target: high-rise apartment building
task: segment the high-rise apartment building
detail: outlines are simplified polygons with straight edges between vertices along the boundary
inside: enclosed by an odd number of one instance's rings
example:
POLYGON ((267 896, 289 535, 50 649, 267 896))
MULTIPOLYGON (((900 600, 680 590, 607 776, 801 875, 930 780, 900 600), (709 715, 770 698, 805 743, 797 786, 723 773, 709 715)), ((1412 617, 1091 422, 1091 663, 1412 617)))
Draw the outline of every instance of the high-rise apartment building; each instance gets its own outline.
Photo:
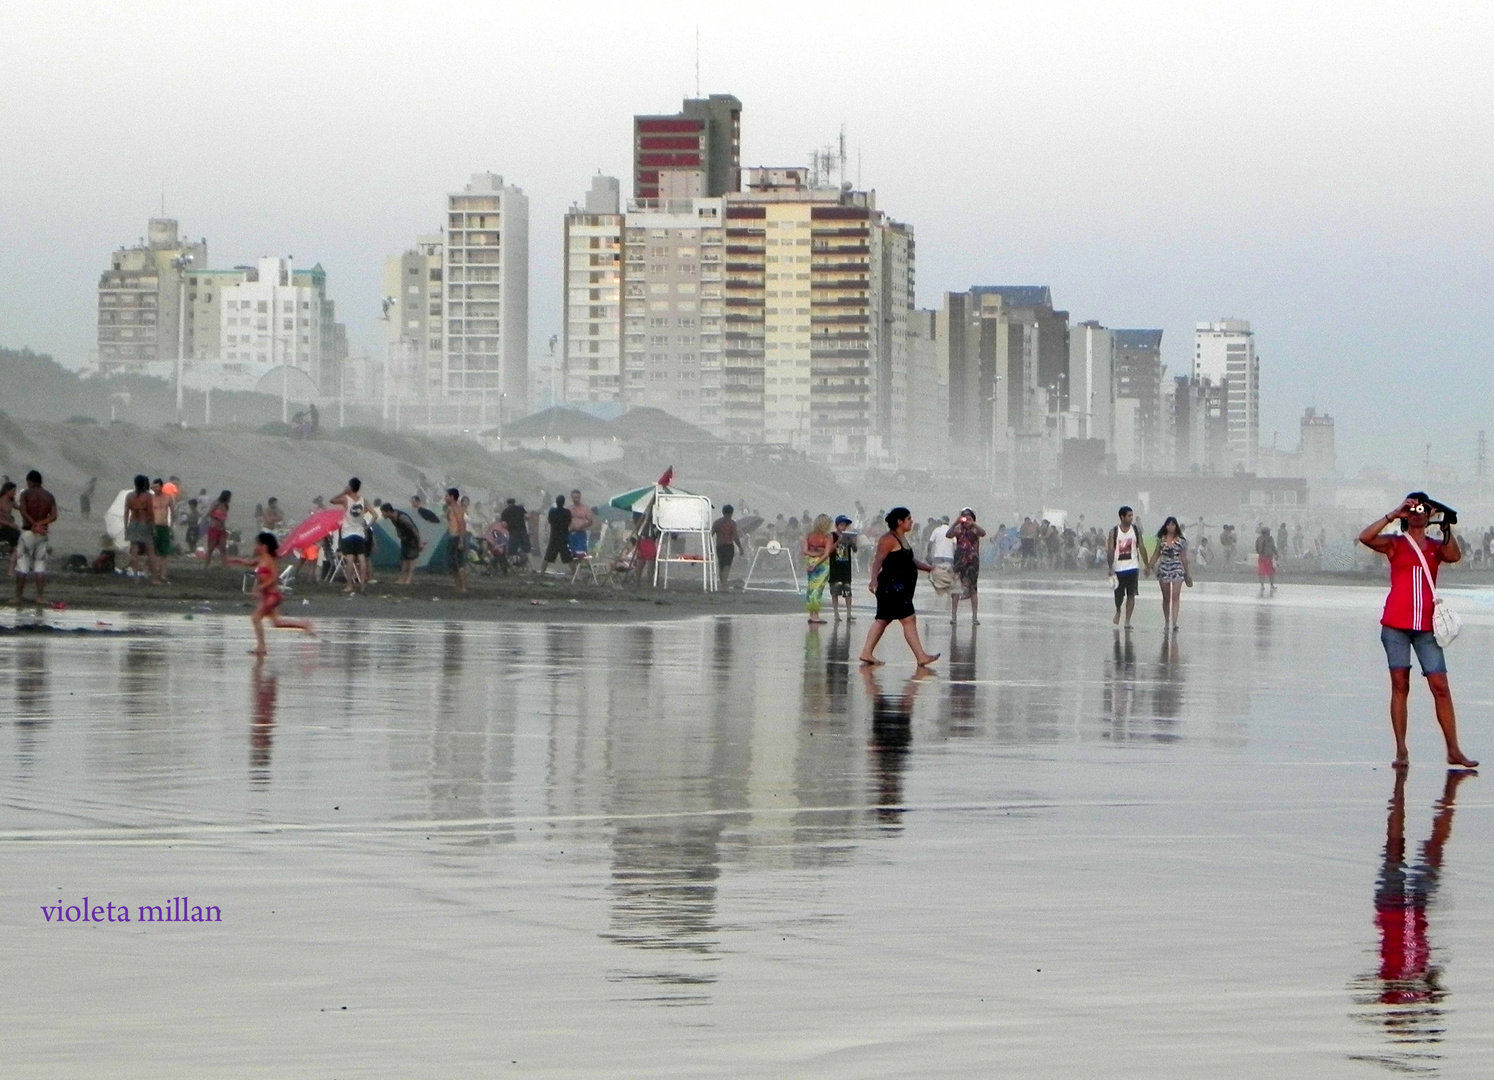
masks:
POLYGON ((1172 472, 1210 475, 1221 475, 1234 471, 1229 467, 1230 455, 1227 404, 1228 396, 1225 388, 1208 377, 1178 376, 1173 379, 1172 391, 1168 398, 1170 442, 1172 472))
POLYGON ((724 201, 719 198, 638 200, 628 212, 625 225, 624 322, 624 398, 629 404, 657 407, 718 434, 722 429, 724 201))
POLYGON ((946 294, 939 324, 948 367, 950 439, 955 459, 987 471, 998 488, 1015 479, 1039 477, 1045 452, 1051 466, 1056 460, 1057 444, 1048 437, 1062 435, 1069 394, 1069 341, 1068 312, 1053 309, 1050 289, 1045 286, 977 286, 965 292, 946 294))
POLYGON ((206 240, 188 241, 180 237, 176 219, 150 219, 147 234, 136 247, 118 249, 111 257, 110 266, 100 277, 98 288, 97 350, 99 366, 106 370, 137 368, 147 363, 194 355, 194 325, 185 325, 193 303, 185 297, 190 272, 207 268, 206 240))
POLYGON ((1330 415, 1318 413, 1315 408, 1309 407, 1305 411, 1300 421, 1299 463, 1303 476, 1309 479, 1326 479, 1337 475, 1337 467, 1334 420, 1330 415))
POLYGON ((1068 410, 1068 377, 1069 344, 1068 311, 1054 310, 1050 288, 1046 286, 977 286, 970 290, 973 296, 999 296, 1006 320, 1014 331, 1008 344, 1007 363, 1003 370, 1008 424, 1017 434, 1036 434, 1050 425, 1049 418, 1068 410))
POLYGON ((341 391, 341 365, 346 355, 346 340, 336 323, 334 304, 326 295, 326 275, 320 264, 309 269, 296 269, 289 257, 264 257, 253 267, 236 268, 237 280, 218 280, 222 315, 217 356, 223 360, 289 366, 307 373, 321 394, 335 395, 341 391))
POLYGON ((717 433, 721 428, 724 203, 720 198, 634 199, 625 213, 617 211, 615 179, 598 176, 584 206, 574 206, 565 219, 565 267, 567 315, 562 352, 567 401, 613 401, 627 405, 656 407, 717 433))
POLYGON ((1260 443, 1259 430, 1260 373, 1254 338, 1248 320, 1225 318, 1218 321, 1196 324, 1193 374, 1196 378, 1209 380, 1222 390, 1227 428, 1224 471, 1252 473, 1256 471, 1260 443))
POLYGON ((1161 358, 1162 329, 1114 329, 1115 355, 1113 380, 1115 401, 1113 428, 1116 444, 1116 471, 1158 470, 1168 466, 1164 451, 1164 421, 1167 415, 1163 390, 1165 368, 1161 358))
POLYGON ((907 379, 906 323, 912 303, 914 253, 911 229, 877 211, 873 194, 836 187, 811 188, 806 168, 749 169, 746 189, 726 200, 723 427, 731 438, 792 445, 834 465, 854 467, 896 456, 899 433, 878 429, 883 380, 907 379), (901 344, 889 340, 892 327, 902 328, 901 344))
POLYGON ((1107 450, 1114 441, 1113 418, 1113 374, 1115 362, 1114 332, 1094 321, 1086 321, 1072 328, 1069 335, 1068 379, 1069 389, 1069 412, 1073 420, 1072 429, 1068 434, 1075 438, 1100 440, 1106 443, 1107 450))
POLYGON ((563 398, 569 401, 621 401, 623 393, 622 345, 622 307, 624 216, 621 212, 618 181, 613 177, 595 176, 583 203, 571 206, 564 220, 563 270, 565 319, 562 330, 561 381, 563 398))
POLYGON ((504 411, 524 411, 528 389, 528 200, 521 189, 504 183, 502 176, 487 172, 475 174, 462 191, 447 195, 447 215, 443 230, 445 347, 442 387, 445 396, 471 400, 504 401, 504 411))
POLYGON ((950 456, 948 349, 942 348, 940 312, 929 308, 910 311, 906 325, 910 387, 907 448, 897 464, 916 469, 944 471, 948 468, 950 456))
POLYGON ((386 259, 384 276, 386 341, 385 366, 381 377, 389 379, 389 396, 401 401, 430 402, 444 396, 444 243, 440 233, 418 237, 415 246, 400 255, 386 259))
POLYGON ((741 102, 732 95, 715 94, 703 99, 686 99, 679 113, 671 115, 637 115, 634 119, 633 158, 633 193, 636 200, 718 197, 740 189, 740 124, 741 102))

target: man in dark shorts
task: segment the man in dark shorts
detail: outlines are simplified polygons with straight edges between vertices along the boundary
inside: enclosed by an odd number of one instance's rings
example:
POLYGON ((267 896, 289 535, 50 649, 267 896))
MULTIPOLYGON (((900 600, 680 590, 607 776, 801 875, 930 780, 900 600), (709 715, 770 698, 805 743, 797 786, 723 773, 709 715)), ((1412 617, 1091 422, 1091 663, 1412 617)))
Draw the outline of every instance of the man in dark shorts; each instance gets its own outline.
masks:
POLYGON ((557 558, 568 564, 573 560, 569 537, 572 518, 571 511, 566 507, 565 496, 556 496, 554 506, 547 512, 547 521, 550 533, 541 569, 543 573, 548 573, 551 566, 557 558))
POLYGON ((1114 595, 1115 609, 1113 623, 1119 625, 1124 611, 1125 627, 1130 628, 1139 589, 1139 581, 1145 556, 1142 546, 1140 527, 1136 522, 1133 509, 1129 506, 1121 506, 1118 512, 1118 524, 1110 530, 1107 539, 1107 561, 1110 573, 1115 583, 1114 595))
POLYGON ((466 547, 467 533, 466 514, 459 489, 453 487, 447 489, 443 502, 445 511, 448 537, 447 560, 455 579, 456 591, 461 594, 467 592, 466 547))
POLYGON ((418 528, 410 515, 394 507, 392 503, 382 503, 381 512, 395 530, 399 542, 401 563, 400 576, 397 580, 397 585, 410 585, 414 563, 423 547, 418 528))
POLYGON ((15 503, 21 519, 20 541, 14 564, 17 605, 24 602, 24 582, 29 575, 35 582, 37 604, 43 603, 49 546, 48 538, 50 526, 58 517, 57 501, 42 485, 42 475, 35 469, 26 474, 27 486, 15 503))
POLYGON ((157 477, 151 484, 152 531, 151 580, 152 584, 167 584, 166 573, 173 541, 172 516, 174 509, 174 498, 165 492, 163 479, 157 477))
POLYGON ((153 546, 154 542, 154 511, 148 476, 137 474, 134 478, 134 491, 126 498, 125 507, 126 535, 129 551, 127 567, 132 576, 140 576, 144 571, 140 565, 143 560, 145 569, 154 570, 153 546))
POLYGON ((746 554, 738 525, 734 519, 734 506, 726 503, 722 508, 722 515, 712 524, 711 531, 713 536, 718 564, 718 580, 720 587, 727 587, 735 555, 739 550, 746 554))
POLYGON ((828 581, 835 621, 840 621, 840 602, 844 600, 846 611, 846 621, 853 621, 852 575, 857 547, 857 534, 851 531, 852 520, 843 514, 835 519, 831 540, 833 545, 829 561, 829 576, 828 581))

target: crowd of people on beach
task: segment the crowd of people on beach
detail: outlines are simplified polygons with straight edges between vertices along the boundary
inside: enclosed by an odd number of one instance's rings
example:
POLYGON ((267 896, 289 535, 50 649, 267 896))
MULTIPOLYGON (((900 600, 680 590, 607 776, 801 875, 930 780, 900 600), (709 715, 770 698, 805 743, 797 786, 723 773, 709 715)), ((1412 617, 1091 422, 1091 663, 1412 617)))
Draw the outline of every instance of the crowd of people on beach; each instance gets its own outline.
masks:
MULTIPOLYGON (((294 524, 276 496, 254 507, 251 544, 234 528, 232 491, 184 497, 181 480, 137 475, 122 500, 125 565, 120 566, 114 531, 105 531, 97 558, 69 568, 121 573, 155 585, 169 585, 173 556, 186 555, 243 569, 258 601, 251 617, 258 655, 265 654, 265 625, 313 633, 310 623, 282 616, 285 593, 305 572, 355 595, 374 583, 374 554, 391 536, 398 549, 398 586, 410 586, 415 566, 432 542, 433 524, 456 592, 466 592, 471 568, 508 574, 528 567, 538 546, 542 576, 602 558, 625 580, 642 583, 675 535, 661 530, 648 510, 622 514, 612 523, 578 491, 544 497, 544 522, 516 496, 475 502, 455 485, 440 491, 439 512, 428 507, 425 479, 404 506, 369 496, 356 476, 333 495, 315 497, 294 524), (611 523, 614 550, 601 551, 611 523)), ((732 587, 735 558, 765 551, 799 556, 802 592, 810 625, 823 625, 826 597, 835 622, 856 618, 856 577, 862 574, 876 607, 858 660, 868 667, 882 664, 875 651, 888 628, 896 622, 920 670, 939 660, 921 641, 913 596, 924 578, 957 626, 962 603, 968 605, 971 627, 979 625, 979 580, 983 562, 1007 571, 1101 570, 1110 578, 1116 628, 1130 630, 1143 576, 1155 576, 1160 589, 1164 635, 1178 632, 1182 592, 1194 584, 1194 569, 1214 564, 1227 571, 1248 557, 1240 530, 1226 523, 1212 546, 1205 531, 1194 546, 1178 516, 1167 515, 1153 535, 1146 535, 1132 506, 1121 506, 1109 528, 1030 517, 986 530, 971 506, 919 526, 907 506, 871 514, 858 502, 855 515, 819 513, 769 520, 726 503, 708 529, 714 554, 720 587, 732 587)), ((1451 765, 1474 766, 1459 747, 1443 649, 1451 640, 1436 587, 1439 567, 1464 561, 1494 564, 1494 527, 1469 544, 1454 535, 1457 512, 1415 491, 1397 507, 1354 537, 1358 545, 1389 560, 1390 581, 1381 634, 1391 673, 1396 764, 1404 764, 1410 657, 1414 651, 1433 697, 1451 765), (1435 541, 1425 533, 1431 523, 1442 529, 1435 541)), ((0 477, 0 544, 21 605, 29 582, 37 604, 44 603, 53 528, 60 505, 34 469, 21 486, 0 477)), ((1303 527, 1259 523, 1252 544, 1260 595, 1276 593, 1279 560, 1327 550, 1326 527, 1310 542, 1303 527)), ((96 477, 79 494, 80 514, 91 519, 96 477)))

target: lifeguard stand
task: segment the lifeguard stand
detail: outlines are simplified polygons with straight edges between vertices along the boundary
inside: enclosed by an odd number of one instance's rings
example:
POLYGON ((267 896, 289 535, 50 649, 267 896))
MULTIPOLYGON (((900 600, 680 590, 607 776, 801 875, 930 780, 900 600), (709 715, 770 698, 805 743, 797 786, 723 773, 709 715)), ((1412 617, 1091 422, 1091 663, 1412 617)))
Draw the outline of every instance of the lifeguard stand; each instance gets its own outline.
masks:
POLYGON ((709 497, 679 492, 661 491, 656 494, 650 511, 655 528, 660 532, 659 549, 654 568, 654 586, 658 586, 661 576, 667 588, 670 564, 682 563, 701 567, 703 591, 714 591, 719 588, 717 563, 711 536, 713 506, 709 497), (699 544, 700 554, 674 554, 672 541, 676 536, 699 544))

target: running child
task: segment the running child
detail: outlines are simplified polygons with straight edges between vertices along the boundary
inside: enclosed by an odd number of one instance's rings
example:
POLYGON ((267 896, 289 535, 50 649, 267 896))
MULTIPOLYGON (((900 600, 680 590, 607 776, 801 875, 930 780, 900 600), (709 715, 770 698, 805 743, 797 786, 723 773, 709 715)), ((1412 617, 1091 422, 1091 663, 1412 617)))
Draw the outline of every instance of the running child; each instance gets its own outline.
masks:
POLYGON ((278 558, 278 539, 272 532, 264 531, 256 535, 254 559, 228 559, 231 564, 252 567, 255 578, 254 592, 259 598, 258 606, 250 616, 256 639, 256 649, 251 650, 251 655, 266 656, 267 648, 263 623, 267 617, 275 628, 294 629, 315 636, 314 628, 309 621, 284 618, 279 612, 285 596, 280 588, 278 558))

